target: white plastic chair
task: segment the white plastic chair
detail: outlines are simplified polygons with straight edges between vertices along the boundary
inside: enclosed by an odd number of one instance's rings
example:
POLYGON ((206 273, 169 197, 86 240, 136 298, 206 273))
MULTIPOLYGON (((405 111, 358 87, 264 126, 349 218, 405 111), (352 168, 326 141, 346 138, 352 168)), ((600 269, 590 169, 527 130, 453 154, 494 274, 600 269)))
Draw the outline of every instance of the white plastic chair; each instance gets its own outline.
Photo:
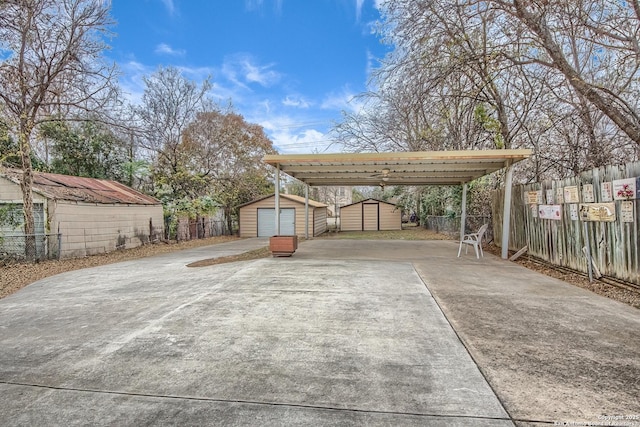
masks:
MULTIPOLYGON (((469 245, 473 246, 476 254, 476 258, 480 258, 480 255, 484 256, 482 246, 482 239, 489 225, 484 223, 476 233, 472 233, 464 235, 462 241, 461 239, 458 253, 458 257, 460 257, 463 245, 469 245)), ((468 246, 465 246, 465 255, 468 250, 468 246)))

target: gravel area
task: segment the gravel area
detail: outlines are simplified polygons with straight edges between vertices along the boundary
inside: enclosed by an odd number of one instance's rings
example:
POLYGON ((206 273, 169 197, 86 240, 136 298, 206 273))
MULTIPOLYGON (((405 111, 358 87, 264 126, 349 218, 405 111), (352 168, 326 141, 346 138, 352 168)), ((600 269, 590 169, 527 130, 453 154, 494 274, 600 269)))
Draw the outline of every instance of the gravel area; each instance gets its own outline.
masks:
MULTIPOLYGON (((34 264, 16 263, 0 264, 0 298, 10 295, 25 286, 37 280, 67 271, 102 265, 196 247, 226 242, 239 238, 232 236, 220 236, 210 238, 177 243, 159 243, 82 258, 56 261, 50 260, 34 264)), ((578 273, 569 274, 530 261, 524 256, 515 262, 525 267, 556 278, 612 299, 640 309, 640 293, 621 288, 596 280, 592 283, 584 276, 578 273)), ((450 239, 446 236, 420 227, 408 227, 404 230, 398 231, 372 232, 328 233, 322 238, 355 239, 387 239, 410 240, 437 240, 450 239)), ((198 263, 194 263, 193 267, 206 265, 257 258, 270 255, 266 250, 215 260, 203 260, 198 263)), ((499 256, 501 250, 493 245, 489 245, 484 249, 499 256)))

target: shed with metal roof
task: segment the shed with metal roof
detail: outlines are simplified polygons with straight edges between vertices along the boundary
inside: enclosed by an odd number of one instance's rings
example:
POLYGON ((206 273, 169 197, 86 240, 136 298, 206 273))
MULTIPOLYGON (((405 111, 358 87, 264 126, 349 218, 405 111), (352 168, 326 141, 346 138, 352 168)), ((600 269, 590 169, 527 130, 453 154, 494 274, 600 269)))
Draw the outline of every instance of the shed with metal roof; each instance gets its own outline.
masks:
POLYGON ((307 223, 309 227, 310 236, 317 236, 327 231, 327 205, 310 199, 307 210, 305 206, 305 198, 299 196, 287 194, 280 194, 280 213, 279 217, 280 223, 280 231, 276 233, 275 220, 275 195, 271 194, 239 206, 239 221, 240 237, 270 237, 277 234, 284 235, 297 235, 301 237, 306 237, 307 223))
MULTIPOLYGON (((56 257, 76 257, 108 252, 121 248, 135 247, 162 237, 164 230, 163 208, 160 201, 115 181, 38 172, 34 172, 33 192, 34 214, 36 222, 36 243, 39 258, 51 257, 54 251, 56 257), (59 235, 60 239, 45 239, 45 235, 59 235)), ((0 208, 9 206, 17 212, 22 210, 23 197, 20 185, 22 172, 16 169, 2 168, 0 172, 0 208)), ((17 254, 24 249, 24 235, 21 227, 0 226, 0 233, 4 236, 3 243, 5 252, 11 250, 17 254), (22 247, 16 243, 21 236, 22 247)))
POLYGON ((370 198, 365 200, 350 204, 341 208, 340 227, 340 231, 371 231, 398 230, 402 230, 402 212, 395 204, 375 199, 370 198))

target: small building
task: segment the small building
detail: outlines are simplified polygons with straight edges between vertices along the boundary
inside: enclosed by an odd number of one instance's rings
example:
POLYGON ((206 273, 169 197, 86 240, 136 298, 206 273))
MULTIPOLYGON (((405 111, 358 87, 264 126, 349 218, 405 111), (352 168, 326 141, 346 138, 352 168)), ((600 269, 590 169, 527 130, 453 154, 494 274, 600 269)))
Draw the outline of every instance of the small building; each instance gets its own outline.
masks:
MULTIPOLYGON (((33 194, 37 258, 52 257, 45 252, 56 252, 55 256, 62 258, 85 256, 112 251, 116 249, 134 247, 162 238, 164 227, 163 207, 159 200, 141 193, 115 181, 38 172, 34 172, 33 194), (60 239, 49 239, 49 244, 43 244, 46 234, 60 235, 60 239)), ((22 171, 14 169, 0 168, 0 209, 9 207, 21 216, 23 197, 20 183, 22 171)), ((4 236, 2 251, 6 253, 24 254, 24 236, 22 227, 10 227, 0 224, 0 234, 4 236), (22 247, 14 242, 21 242, 22 247)))
POLYGON ((402 230, 401 214, 401 210, 394 204, 374 199, 369 199, 351 204, 341 208, 341 214, 340 231, 370 231, 393 230, 402 230))
MULTIPOLYGON (((276 234, 275 225, 275 195, 269 195, 239 206, 239 221, 240 237, 270 237, 276 234)), ((306 237, 305 204, 305 198, 298 196, 286 194, 280 194, 280 235, 297 235, 301 237, 306 237)), ((327 231, 327 205, 309 199, 308 218, 309 236, 317 236, 327 231)))

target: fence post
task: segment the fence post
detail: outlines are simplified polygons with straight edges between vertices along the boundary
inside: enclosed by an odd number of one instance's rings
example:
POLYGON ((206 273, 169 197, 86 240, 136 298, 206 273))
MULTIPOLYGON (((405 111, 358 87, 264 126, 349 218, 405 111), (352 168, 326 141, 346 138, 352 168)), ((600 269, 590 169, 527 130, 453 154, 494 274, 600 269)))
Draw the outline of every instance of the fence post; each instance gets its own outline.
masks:
POLYGON ((594 282, 593 281, 592 259, 591 252, 590 238, 589 237, 587 221, 583 221, 585 237, 586 245, 586 252, 588 268, 588 274, 590 283, 594 282))
POLYGON ((461 207, 461 212, 460 223, 461 221, 460 230, 460 241, 464 240, 464 236, 466 233, 466 213, 467 195, 467 191, 468 187, 467 183, 464 183, 463 186, 462 198, 461 207))
POLYGON ((511 204, 512 183, 513 171, 511 164, 508 164, 506 169, 505 186, 505 192, 503 210, 502 238, 501 259, 508 259, 508 252, 510 228, 511 204))

